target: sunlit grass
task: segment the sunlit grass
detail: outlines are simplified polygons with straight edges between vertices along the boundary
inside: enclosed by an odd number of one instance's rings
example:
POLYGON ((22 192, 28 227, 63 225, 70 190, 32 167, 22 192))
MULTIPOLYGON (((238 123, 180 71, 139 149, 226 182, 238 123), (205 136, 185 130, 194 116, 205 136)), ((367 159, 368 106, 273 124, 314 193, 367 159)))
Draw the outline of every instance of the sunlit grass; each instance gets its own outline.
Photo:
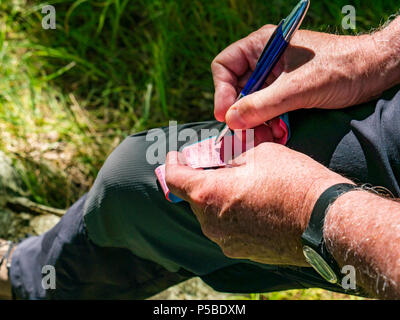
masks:
POLYGON ((252 300, 364 300, 364 298, 342 294, 321 289, 297 289, 295 290, 279 291, 275 292, 260 294, 252 294, 245 296, 234 296, 235 299, 252 300))

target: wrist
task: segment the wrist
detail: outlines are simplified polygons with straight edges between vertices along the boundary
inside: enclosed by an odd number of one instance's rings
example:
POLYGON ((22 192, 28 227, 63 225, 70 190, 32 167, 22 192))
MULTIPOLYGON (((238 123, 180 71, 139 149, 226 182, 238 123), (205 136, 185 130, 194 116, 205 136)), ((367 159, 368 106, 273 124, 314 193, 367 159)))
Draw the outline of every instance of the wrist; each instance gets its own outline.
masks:
POLYGON ((309 266, 304 257, 303 252, 301 241, 301 236, 305 231, 309 223, 312 211, 317 201, 324 192, 331 187, 335 185, 343 183, 354 184, 353 182, 337 174, 333 173, 329 177, 317 178, 310 186, 304 198, 299 206, 301 214, 301 218, 299 235, 296 240, 297 242, 296 248, 298 248, 298 257, 301 257, 302 261, 302 265, 309 266))
POLYGON ((324 191, 333 186, 337 184, 346 183, 350 184, 354 184, 352 181, 341 176, 336 174, 331 177, 318 179, 313 182, 310 187, 303 203, 303 215, 304 219, 302 227, 302 232, 304 232, 309 222, 312 211, 317 201, 324 191))

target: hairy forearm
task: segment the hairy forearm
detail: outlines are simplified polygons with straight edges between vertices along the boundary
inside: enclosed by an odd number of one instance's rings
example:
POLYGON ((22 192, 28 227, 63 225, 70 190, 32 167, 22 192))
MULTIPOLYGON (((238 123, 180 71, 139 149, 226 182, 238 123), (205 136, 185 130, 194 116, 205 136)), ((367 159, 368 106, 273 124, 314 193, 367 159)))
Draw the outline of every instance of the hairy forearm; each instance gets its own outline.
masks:
POLYGON ((374 297, 394 299, 400 299, 400 203, 386 199, 365 191, 352 191, 338 198, 330 208, 327 214, 325 222, 324 235, 328 250, 332 253, 341 268, 346 265, 354 266, 356 273, 356 284, 374 297))
POLYGON ((366 83, 365 88, 371 92, 371 95, 378 95, 384 91, 400 83, 400 17, 397 18, 385 27, 385 28, 365 37, 369 37, 371 41, 370 40, 365 50, 370 52, 371 56, 369 66, 365 69, 366 83))

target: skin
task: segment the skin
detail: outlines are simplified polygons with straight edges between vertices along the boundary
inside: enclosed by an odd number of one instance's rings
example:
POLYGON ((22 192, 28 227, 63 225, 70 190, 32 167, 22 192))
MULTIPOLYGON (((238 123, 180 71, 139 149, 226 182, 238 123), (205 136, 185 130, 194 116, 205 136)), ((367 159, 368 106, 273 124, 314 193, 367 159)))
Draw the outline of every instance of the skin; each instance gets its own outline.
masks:
MULTIPOLYGON (((192 169, 186 165, 182 154, 172 152, 168 154, 166 166, 166 182, 172 192, 189 202, 201 225, 204 234, 219 245, 226 255, 233 258, 245 258, 262 263, 282 265, 309 266, 303 257, 300 237, 307 225, 312 208, 323 191, 336 183, 353 183, 328 169, 307 156, 275 143, 264 142, 235 159, 231 167, 215 170, 192 169)), ((215 86, 215 116, 218 121, 225 121, 233 129, 253 128, 285 112, 301 108, 317 108, 334 109, 347 107, 367 101, 400 82, 400 19, 396 18, 387 28, 373 34, 354 37, 332 35, 307 31, 299 31, 263 89, 236 102, 236 97, 253 70, 267 38, 273 31, 273 26, 266 26, 230 46, 218 55, 212 63, 212 69, 215 86)), ((342 196, 328 209, 324 230, 324 237, 328 248, 340 266, 353 265, 357 273, 357 286, 361 287, 371 296, 382 298, 400 298, 400 230, 399 203, 365 191, 352 191, 342 196)), ((281 135, 271 125, 270 132, 275 138, 281 135)))
MULTIPOLYGON (((338 183, 352 183, 351 181, 331 171, 307 156, 280 145, 272 143, 262 143, 236 159, 231 168, 212 170, 193 169, 185 165, 185 160, 181 154, 174 152, 168 153, 166 171, 166 180, 172 192, 190 203, 192 209, 201 225, 204 234, 219 245, 226 256, 233 258, 243 258, 266 264, 308 266, 303 255, 300 238, 306 227, 313 207, 320 195, 329 187, 338 183)), ((350 192, 338 198, 328 210, 324 227, 324 237, 328 249, 340 266, 351 265, 355 267, 357 285, 365 290, 369 296, 385 299, 400 299, 400 217, 400 203, 384 198, 372 193, 360 190, 350 192)))
POLYGON ((356 272, 357 286, 364 288, 370 296, 385 299, 400 299, 400 239, 399 235, 400 221, 399 217, 400 205, 398 201, 389 200, 367 192, 355 191, 344 195, 337 200, 327 213, 324 234, 328 249, 340 266, 351 265, 355 267, 356 272))
POLYGON ((307 156, 275 143, 263 143, 235 159, 231 167, 215 170, 197 170, 183 164, 185 160, 181 154, 170 152, 167 159, 166 182, 173 193, 189 202, 201 225, 205 235, 220 245, 226 256, 234 258, 246 258, 266 264, 283 264, 308 266, 302 253, 300 237, 306 227, 313 204, 320 194, 328 187, 338 182, 351 182, 324 167, 307 156))

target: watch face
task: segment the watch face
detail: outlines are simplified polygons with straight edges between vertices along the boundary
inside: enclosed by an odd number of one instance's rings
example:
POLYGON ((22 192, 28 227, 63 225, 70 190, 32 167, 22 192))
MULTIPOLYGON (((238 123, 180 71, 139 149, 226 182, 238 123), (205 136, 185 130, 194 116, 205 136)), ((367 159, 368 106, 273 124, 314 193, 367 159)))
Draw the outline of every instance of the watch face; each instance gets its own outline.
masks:
POLYGON ((332 269, 327 263, 315 250, 310 247, 306 245, 304 246, 303 247, 303 253, 308 263, 327 281, 333 284, 337 283, 338 279, 335 273, 332 269))

